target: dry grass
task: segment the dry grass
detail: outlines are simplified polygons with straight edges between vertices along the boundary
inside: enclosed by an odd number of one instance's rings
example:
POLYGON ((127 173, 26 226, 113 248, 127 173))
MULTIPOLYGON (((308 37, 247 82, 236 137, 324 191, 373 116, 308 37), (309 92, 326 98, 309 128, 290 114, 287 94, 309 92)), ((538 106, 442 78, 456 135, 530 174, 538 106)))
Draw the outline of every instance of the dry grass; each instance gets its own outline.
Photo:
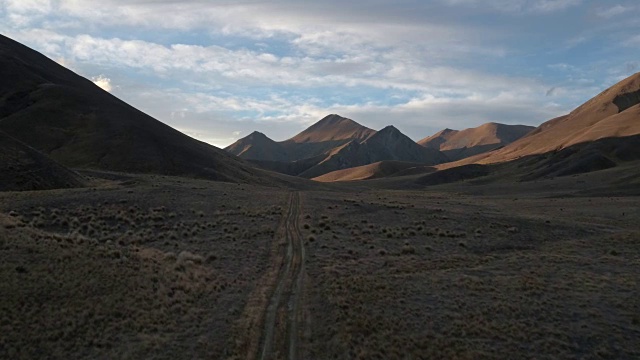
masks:
MULTIPOLYGON (((188 354, 187 358, 222 358, 232 342, 231 329, 250 291, 268 263, 268 249, 282 212, 278 205, 267 205, 258 192, 245 196, 236 186, 194 181, 201 190, 177 187, 169 180, 151 187, 139 186, 133 189, 106 189, 98 193, 85 189, 70 191, 63 196, 55 192, 38 194, 35 198, 29 193, 0 193, 0 303, 0 358, 10 359, 51 357, 63 358, 181 358, 188 354), (232 195, 223 200, 222 191, 232 195)), ((279 194, 269 191, 263 197, 284 201, 286 193, 279 194)))
MULTIPOLYGON (((459 194, 392 191, 368 191, 356 193, 305 192, 300 226, 307 251, 304 305, 312 329, 301 338, 302 357, 316 359, 432 359, 523 358, 629 358, 640 357, 636 336, 640 331, 639 274, 640 230, 633 221, 640 216, 635 199, 540 198, 468 197, 459 194)), ((139 177, 137 185, 34 193, 0 193, 0 326, 0 358, 229 358, 238 357, 238 334, 249 299, 271 264, 272 249, 285 249, 285 239, 275 231, 285 212, 286 192, 228 184, 139 177)))
POLYGON ((640 263, 632 260, 640 254, 640 233, 635 230, 622 230, 615 237, 595 224, 589 225, 569 218, 571 212, 564 208, 565 217, 551 226, 546 219, 511 208, 503 212, 442 194, 434 196, 396 192, 360 193, 361 206, 327 208, 325 204, 340 200, 335 194, 317 194, 314 206, 315 220, 342 219, 326 221, 334 232, 351 234, 348 240, 325 237, 323 241, 309 244, 310 262, 309 266, 311 306, 319 315, 313 317, 314 329, 308 340, 307 354, 310 358, 413 359, 475 359, 479 358, 502 359, 506 353, 513 358, 528 358, 532 353, 541 358, 572 358, 578 355, 587 358, 634 358, 640 356, 640 346, 632 339, 640 330, 637 313, 640 308, 637 278, 640 273, 640 263), (375 223, 377 230, 364 234, 362 224, 375 223), (395 213, 389 211, 390 206, 403 211, 395 213))

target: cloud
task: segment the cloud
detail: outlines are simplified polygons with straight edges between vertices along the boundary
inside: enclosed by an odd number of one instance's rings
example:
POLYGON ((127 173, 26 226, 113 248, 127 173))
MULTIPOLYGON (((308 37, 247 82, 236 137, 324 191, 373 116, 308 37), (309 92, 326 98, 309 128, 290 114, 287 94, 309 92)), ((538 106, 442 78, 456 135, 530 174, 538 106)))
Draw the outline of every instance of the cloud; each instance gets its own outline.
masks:
MULTIPOLYGON (((102 0, 99 8, 90 0, 0 0, 0 31, 66 65, 135 106, 161 120, 217 144, 257 130, 283 140, 332 111, 377 128, 393 123, 412 136, 421 136, 444 127, 462 128, 489 121, 538 123, 571 109, 602 89, 597 86, 613 75, 605 72, 615 64, 628 64, 636 58, 618 54, 640 44, 638 25, 605 24, 603 19, 621 12, 620 7, 585 7, 586 0, 410 0, 401 2, 328 0, 320 2, 289 0, 260 1, 194 0, 102 0), (618 39, 623 27, 627 40, 607 43, 607 61, 595 61, 606 46, 597 46, 602 39, 618 39), (562 16, 562 21, 552 21, 552 16, 562 16), (585 26, 585 19, 589 14, 592 22, 585 26)), ((625 10, 632 3, 620 1, 625 10)))
POLYGON ((113 88, 111 83, 111 79, 108 78, 103 75, 99 75, 97 76, 91 78, 91 79, 94 83, 95 84, 104 90, 108 92, 111 92, 113 88))
POLYGON ((602 18, 606 19, 610 19, 614 17, 628 13, 635 10, 637 8, 634 6, 626 6, 618 4, 608 8, 600 8, 596 11, 596 15, 602 18))
POLYGON ((179 44, 166 45, 140 40, 107 39, 88 35, 66 36, 49 31, 27 30, 17 34, 20 38, 25 39, 47 50, 47 54, 53 58, 63 58, 75 64, 83 63, 104 68, 134 69, 157 76, 172 78, 176 81, 204 85, 214 83, 232 88, 241 86, 266 87, 283 86, 307 89, 328 86, 365 87, 437 92, 492 90, 516 83, 529 86, 534 83, 525 79, 511 79, 507 77, 485 74, 469 70, 430 64, 430 59, 422 59, 410 50, 368 47, 357 54, 336 54, 328 58, 323 56, 315 57, 307 53, 296 56, 277 56, 271 53, 244 49, 232 50, 216 45, 207 46, 179 44))
POLYGON ((585 1, 583 0, 441 0, 445 3, 452 6, 469 6, 487 8, 500 12, 507 13, 532 14, 542 14, 560 11, 580 5, 585 1))
POLYGON ((640 32, 639 34, 629 37, 625 42, 624 40, 624 45, 628 47, 636 47, 640 46, 640 32))
POLYGON ((461 129, 492 121, 515 124, 520 123, 535 125, 572 110, 572 105, 560 105, 544 99, 544 92, 537 95, 533 92, 501 92, 491 96, 475 94, 463 97, 453 98, 419 95, 394 104, 385 104, 373 102, 348 104, 338 103, 327 106, 318 103, 313 99, 290 100, 276 96, 271 98, 239 97, 232 94, 225 96, 215 96, 205 93, 184 92, 180 89, 148 89, 131 93, 126 86, 120 96, 140 105, 140 109, 168 124, 220 147, 224 147, 255 130, 263 132, 275 140, 285 140, 330 113, 335 113, 346 116, 374 129, 380 129, 391 123, 416 140, 436 132, 445 127, 461 129))

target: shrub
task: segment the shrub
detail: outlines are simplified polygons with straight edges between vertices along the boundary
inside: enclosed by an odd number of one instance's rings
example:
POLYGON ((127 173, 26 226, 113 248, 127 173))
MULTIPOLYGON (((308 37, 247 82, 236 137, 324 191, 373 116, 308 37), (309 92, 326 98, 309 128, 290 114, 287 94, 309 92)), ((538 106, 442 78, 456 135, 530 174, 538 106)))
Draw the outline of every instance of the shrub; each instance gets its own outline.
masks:
POLYGON ((401 252, 406 255, 409 254, 415 254, 416 252, 415 248, 414 247, 409 245, 405 245, 404 247, 403 245, 401 252))
POLYGON ((196 264, 201 264, 204 260, 202 256, 194 254, 188 251, 183 251, 178 254, 177 258, 177 262, 181 264, 182 264, 188 261, 191 261, 196 264))
POLYGON ((217 261, 217 256, 214 254, 209 254, 206 259, 206 263, 211 263, 215 261, 216 259, 217 261))

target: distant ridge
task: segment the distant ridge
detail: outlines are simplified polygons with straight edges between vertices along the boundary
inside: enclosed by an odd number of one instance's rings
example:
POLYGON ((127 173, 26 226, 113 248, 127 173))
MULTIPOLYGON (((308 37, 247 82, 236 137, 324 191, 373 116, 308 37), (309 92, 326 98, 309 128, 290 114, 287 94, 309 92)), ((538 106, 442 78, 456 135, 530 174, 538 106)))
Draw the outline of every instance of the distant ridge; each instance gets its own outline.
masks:
MULTIPOLYGON (((381 184, 392 187, 431 186, 453 182, 466 181, 473 183, 483 183, 501 181, 528 181, 546 178, 574 175, 605 170, 624 165, 624 169, 635 169, 634 165, 640 160, 640 73, 636 73, 612 86, 566 115, 549 120, 536 128, 488 123, 476 128, 459 131, 446 129, 420 141, 421 145, 432 150, 440 150, 449 157, 465 157, 460 160, 428 166, 423 164, 408 166, 390 161, 382 161, 367 165, 337 170, 314 177, 319 181, 348 181, 387 178, 381 184), (472 156, 470 150, 482 152, 472 156)), ((617 188, 630 181, 630 186, 637 186, 638 171, 631 171, 625 178, 610 180, 617 188)), ((347 149, 356 154, 368 140, 360 144, 347 146, 334 154, 341 154, 347 149)))
POLYGON ((335 148, 346 144, 353 140, 362 141, 376 132, 376 131, 363 126, 352 120, 332 113, 290 139, 280 142, 276 142, 270 139, 263 134, 255 132, 239 140, 224 149, 232 154, 248 160, 292 162, 310 158, 323 154, 335 148))
POLYGON ((225 149, 228 152, 245 159, 255 159, 271 161, 287 161, 288 157, 287 149, 279 143, 272 140, 262 133, 255 131, 246 137, 239 140, 225 149))
POLYGON ((331 141, 350 140, 357 140, 362 141, 376 133, 376 131, 361 125, 350 119, 334 114, 327 116, 300 133, 285 142, 302 143, 315 143, 331 141))
POLYGON ((527 156, 543 154, 554 152, 580 144, 585 144, 608 138, 619 138, 622 144, 624 138, 640 134, 640 73, 636 73, 614 85, 588 101, 574 110, 570 114, 547 121, 522 138, 500 149, 456 162, 444 165, 444 167, 451 167, 469 163, 489 164, 509 161, 527 156))
POLYGON ((491 122, 475 128, 464 129, 460 131, 449 129, 445 129, 427 138, 417 141, 420 145, 442 151, 452 161, 458 160, 493 150, 511 143, 526 135, 535 128, 531 126, 519 125, 508 125, 491 122))
POLYGON ((327 116, 292 138, 282 142, 275 142, 262 134, 258 135, 255 132, 229 146, 225 149, 233 154, 246 159, 267 169, 307 178, 314 178, 333 171, 384 161, 414 162, 431 165, 450 161, 440 151, 423 147, 419 145, 392 126, 388 126, 379 131, 372 130, 350 119, 334 114, 327 116))
POLYGON ((353 141, 343 147, 335 149, 324 161, 304 172, 300 176, 308 178, 314 178, 327 173, 337 170, 355 167, 388 160, 419 163, 426 165, 433 165, 447 162, 448 158, 439 151, 422 147, 402 133, 396 128, 392 126, 387 126, 360 143, 353 141))
POLYGON ((518 140, 499 149, 453 162, 437 165, 438 171, 415 179, 414 183, 424 186, 465 180, 480 181, 479 178, 486 177, 484 181, 496 181, 507 178, 519 181, 530 181, 540 179, 582 174, 606 170, 622 166, 627 172, 624 177, 610 179, 610 185, 622 192, 637 193, 638 163, 640 159, 640 73, 636 73, 607 89, 566 115, 549 120, 518 140))

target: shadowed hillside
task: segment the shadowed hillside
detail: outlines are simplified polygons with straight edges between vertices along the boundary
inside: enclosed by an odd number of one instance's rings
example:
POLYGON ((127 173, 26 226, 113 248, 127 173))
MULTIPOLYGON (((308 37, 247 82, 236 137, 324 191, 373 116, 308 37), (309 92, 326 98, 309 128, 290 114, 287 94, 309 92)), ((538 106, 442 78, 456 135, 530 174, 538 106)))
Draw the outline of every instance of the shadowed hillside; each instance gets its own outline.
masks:
POLYGON ((82 186, 84 182, 81 176, 57 163, 43 154, 0 131, 0 191, 46 190, 52 189, 78 187, 82 186))
POLYGON ((406 136, 393 126, 388 126, 372 135, 361 143, 353 141, 342 147, 334 150, 324 161, 300 174, 299 176, 309 178, 313 178, 336 170, 345 169, 387 160, 420 163, 426 165, 433 165, 445 162, 449 159, 437 150, 422 147, 406 136))
POLYGON ((288 151, 279 143, 272 140, 262 133, 255 131, 246 137, 239 140, 225 149, 228 152, 242 158, 247 159, 270 161, 285 161, 289 158, 288 151))
POLYGON ((413 162, 428 165, 439 164, 450 160, 437 149, 426 148, 419 145, 391 125, 377 132, 361 125, 352 120, 335 115, 329 115, 291 139, 281 142, 276 142, 259 133, 255 132, 229 146, 225 149, 235 155, 242 157, 263 168, 289 175, 312 178, 335 171, 383 161, 413 162))
POLYGON ((40 151, 66 166, 132 172, 195 176, 216 180, 269 183, 272 177, 217 148, 189 137, 139 111, 99 88, 90 81, 77 75, 37 52, 0 35, 0 76, 3 80, 0 84, 0 130, 40 151))
POLYGON ((224 149, 232 154, 248 160, 290 162, 294 162, 320 156, 333 149, 353 141, 361 142, 377 132, 361 125, 350 119, 333 114, 327 116, 292 138, 281 142, 276 142, 270 139, 263 134, 254 132, 224 149))

